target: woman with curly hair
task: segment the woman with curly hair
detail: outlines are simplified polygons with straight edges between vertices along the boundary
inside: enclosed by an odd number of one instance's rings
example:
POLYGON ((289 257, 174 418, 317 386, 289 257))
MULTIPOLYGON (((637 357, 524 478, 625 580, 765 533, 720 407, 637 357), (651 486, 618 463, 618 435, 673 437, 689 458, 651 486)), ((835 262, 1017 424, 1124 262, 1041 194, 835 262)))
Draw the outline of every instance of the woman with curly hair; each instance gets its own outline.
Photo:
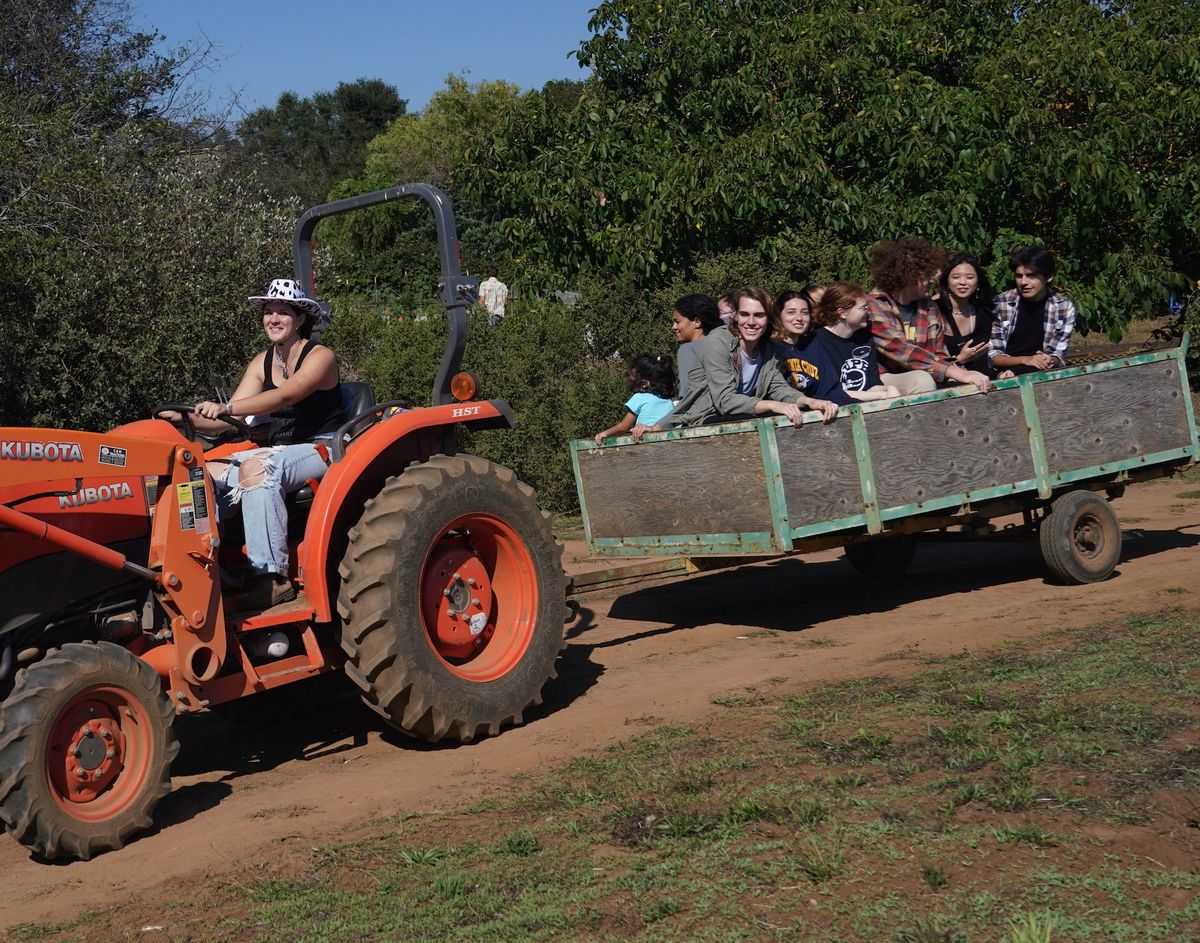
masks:
POLYGON ((885 383, 895 387, 904 395, 933 391, 940 384, 960 383, 973 385, 985 393, 991 381, 986 374, 960 366, 950 355, 945 342, 946 328, 940 311, 928 293, 928 286, 939 277, 946 261, 945 251, 920 238, 904 237, 896 241, 884 240, 869 249, 869 267, 876 286, 870 294, 869 310, 871 326, 885 383))

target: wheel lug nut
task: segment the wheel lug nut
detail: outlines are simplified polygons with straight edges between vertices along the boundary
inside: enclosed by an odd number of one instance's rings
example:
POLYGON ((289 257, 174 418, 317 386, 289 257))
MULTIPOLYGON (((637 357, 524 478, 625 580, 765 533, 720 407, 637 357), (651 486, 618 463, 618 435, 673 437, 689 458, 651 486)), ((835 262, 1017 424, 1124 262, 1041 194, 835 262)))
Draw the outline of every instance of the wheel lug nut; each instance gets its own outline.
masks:
POLYGON ((473 577, 467 580, 469 586, 473 588, 477 588, 479 584, 473 577))
POLYGON ((481 603, 479 598, 472 598, 472 604, 476 607, 481 608, 481 603))
POLYGON ((451 593, 450 588, 447 588, 443 589, 442 594, 445 597, 449 597, 451 593))
POLYGON ((113 738, 112 732, 107 729, 103 729, 102 735, 105 740, 111 741, 113 738))
POLYGON ((111 759, 115 758, 116 754, 115 748, 111 747, 106 750, 106 758, 111 759))
POLYGON ((86 780, 88 775, 87 771, 81 768, 77 770, 77 774, 78 778, 82 780, 86 780))

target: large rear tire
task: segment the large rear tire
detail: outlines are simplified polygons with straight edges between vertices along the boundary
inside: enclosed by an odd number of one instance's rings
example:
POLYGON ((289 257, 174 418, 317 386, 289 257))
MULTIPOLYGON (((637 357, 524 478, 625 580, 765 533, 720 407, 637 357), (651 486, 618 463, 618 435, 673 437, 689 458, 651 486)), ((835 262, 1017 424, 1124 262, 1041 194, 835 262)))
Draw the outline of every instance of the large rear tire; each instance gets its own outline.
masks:
POLYGON ((123 847, 132 836, 151 826, 154 806, 170 791, 169 768, 180 747, 172 729, 174 710, 153 668, 116 644, 102 642, 66 644, 20 673, 12 692, 0 708, 0 818, 14 838, 44 857, 90 859, 93 855, 123 847))
POLYGON ((369 706, 397 729, 432 742, 497 734, 504 725, 521 723, 525 709, 540 703, 542 686, 555 675, 554 664, 563 646, 566 614, 562 548, 551 532, 549 515, 537 506, 535 492, 508 469, 474 456, 436 456, 388 480, 351 531, 341 570, 342 646, 348 657, 345 670, 369 706))
POLYGON ((1039 525, 1039 540, 1044 560, 1054 576, 1068 584, 1079 585, 1103 581, 1110 576, 1120 559, 1122 542, 1122 534, 1117 516, 1108 502, 1091 491, 1078 490, 1067 493, 1054 501, 1050 514, 1039 525))

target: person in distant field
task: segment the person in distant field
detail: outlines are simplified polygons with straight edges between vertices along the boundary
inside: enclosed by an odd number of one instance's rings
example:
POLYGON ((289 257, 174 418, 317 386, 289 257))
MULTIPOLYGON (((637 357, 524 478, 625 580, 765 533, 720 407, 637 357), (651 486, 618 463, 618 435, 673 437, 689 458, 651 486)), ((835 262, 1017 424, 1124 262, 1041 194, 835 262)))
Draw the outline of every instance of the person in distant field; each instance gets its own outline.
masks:
POLYGON ((600 446, 604 438, 629 433, 636 424, 650 426, 657 423, 672 410, 675 381, 672 359, 668 356, 643 354, 635 358, 631 363, 627 374, 632 395, 625 403, 625 413, 619 422, 596 435, 593 440, 600 446))
POLYGON ((678 383, 678 397, 682 399, 687 393, 690 385, 689 374, 699 368, 699 354, 705 337, 714 329, 722 325, 716 301, 710 296, 703 294, 688 294, 678 299, 674 306, 671 329, 679 345, 677 353, 678 383))
POLYGON ((993 368, 1002 376, 1035 372, 1064 366, 1077 314, 1075 306, 1070 299, 1056 291, 1052 283, 1056 270, 1056 260, 1052 253, 1041 247, 1025 247, 1014 253, 1009 262, 1016 287, 997 296, 994 301, 993 320, 989 354, 993 368))
POLYGON ((940 280, 940 292, 936 300, 946 326, 945 341, 949 355, 962 367, 992 375, 989 356, 992 322, 993 291, 985 272, 977 259, 966 251, 956 250, 948 254, 940 280))
POLYGON ((812 311, 810 295, 813 285, 800 290, 785 290, 776 299, 777 323, 771 333, 771 340, 776 353, 784 363, 791 385, 798 390, 807 390, 814 378, 812 364, 805 358, 805 351, 812 340, 812 311))
POLYGON ((826 287, 813 313, 813 319, 817 327, 806 353, 816 369, 817 376, 811 390, 812 395, 841 405, 894 398, 900 395, 899 389, 881 381, 876 351, 868 321, 869 298, 860 286, 851 282, 836 282, 826 287))
POLYGON ((732 326, 715 328, 706 338, 701 356, 704 383, 694 385, 671 413, 655 424, 635 426, 632 433, 636 439, 647 429, 665 429, 677 425, 691 426, 768 415, 783 415, 796 425, 803 423, 806 408, 818 411, 827 423, 836 417, 837 407, 833 403, 813 399, 789 386, 782 363, 771 348, 768 335, 774 318, 774 306, 770 294, 751 285, 739 291, 737 312, 732 326))
POLYGON ((934 391, 939 384, 961 383, 973 385, 985 393, 989 388, 990 378, 982 372, 967 369, 955 362, 948 352, 945 341, 946 327, 936 303, 929 297, 928 288, 938 278, 945 263, 944 251, 919 238, 904 237, 896 241, 883 240, 869 249, 869 267, 876 286, 869 294, 870 321, 884 382, 897 388, 904 395, 934 391))

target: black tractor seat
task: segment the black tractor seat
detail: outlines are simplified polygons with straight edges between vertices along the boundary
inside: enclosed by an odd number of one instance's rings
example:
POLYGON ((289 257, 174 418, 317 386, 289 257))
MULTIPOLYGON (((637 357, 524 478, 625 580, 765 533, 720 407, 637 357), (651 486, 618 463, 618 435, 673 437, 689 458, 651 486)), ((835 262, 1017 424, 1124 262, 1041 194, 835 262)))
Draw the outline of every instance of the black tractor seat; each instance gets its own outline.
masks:
MULTIPOLYGON (((347 419, 355 417, 368 410, 376 404, 375 394, 369 384, 359 381, 341 382, 341 390, 343 414, 347 419)), ((286 502, 290 512, 293 508, 306 510, 311 506, 314 495, 311 487, 306 483, 302 488, 288 496, 286 502)), ((349 434, 354 436, 360 429, 351 429, 349 434)), ((369 423, 369 416, 362 422, 369 423)))

